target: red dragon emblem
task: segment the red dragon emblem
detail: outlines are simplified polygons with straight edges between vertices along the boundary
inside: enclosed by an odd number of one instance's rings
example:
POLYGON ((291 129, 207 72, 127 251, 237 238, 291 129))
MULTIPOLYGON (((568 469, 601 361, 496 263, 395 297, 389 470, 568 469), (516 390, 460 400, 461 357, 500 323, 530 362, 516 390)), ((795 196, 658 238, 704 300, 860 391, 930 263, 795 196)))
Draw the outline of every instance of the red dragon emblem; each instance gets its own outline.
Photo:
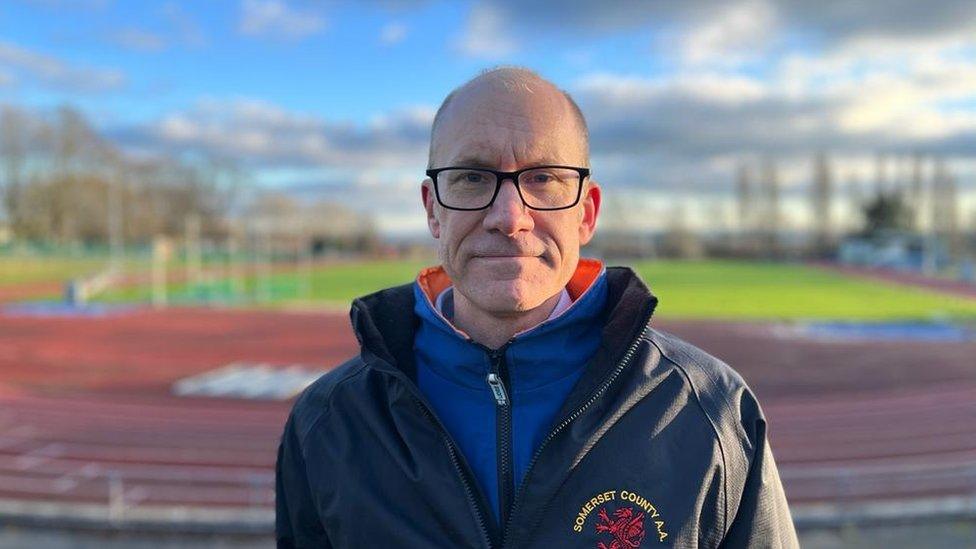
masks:
POLYGON ((597 533, 609 533, 613 538, 609 545, 601 541, 597 544, 597 549, 631 549, 639 547, 645 536, 644 523, 645 514, 641 512, 635 514, 631 507, 623 507, 614 511, 614 520, 609 517, 604 507, 598 513, 600 520, 595 525, 597 533))

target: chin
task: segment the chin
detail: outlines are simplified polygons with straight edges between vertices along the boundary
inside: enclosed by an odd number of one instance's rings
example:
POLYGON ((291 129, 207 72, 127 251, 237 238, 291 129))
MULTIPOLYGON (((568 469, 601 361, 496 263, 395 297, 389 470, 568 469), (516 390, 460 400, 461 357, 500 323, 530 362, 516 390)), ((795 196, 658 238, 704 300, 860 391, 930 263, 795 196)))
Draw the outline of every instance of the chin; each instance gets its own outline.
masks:
POLYGON ((470 294, 472 301, 482 309, 496 313, 514 313, 527 311, 538 307, 550 297, 548 289, 533 287, 528 281, 521 279, 512 279, 510 280, 491 280, 479 285, 470 294))

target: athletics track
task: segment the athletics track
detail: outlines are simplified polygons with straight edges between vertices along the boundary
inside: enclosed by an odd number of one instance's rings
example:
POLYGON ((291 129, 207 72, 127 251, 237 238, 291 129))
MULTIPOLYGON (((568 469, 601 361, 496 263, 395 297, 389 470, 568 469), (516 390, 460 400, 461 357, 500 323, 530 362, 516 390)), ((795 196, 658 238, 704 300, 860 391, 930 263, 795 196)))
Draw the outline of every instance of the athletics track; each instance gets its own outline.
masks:
MULTIPOLYGON (((223 528, 236 532, 268 532, 273 516, 273 467, 279 434, 291 402, 173 396, 169 388, 177 380, 243 360, 282 368, 295 364, 326 369, 357 351, 346 314, 263 312, 209 309, 142 310, 116 316, 44 318, 0 315, 0 516, 22 520, 116 524, 131 523, 151 527, 223 528)), ((758 323, 684 322, 656 321, 653 326, 676 334, 734 365, 760 397, 769 420, 771 443, 799 526, 858 520, 895 520, 931 515, 974 516, 976 504, 976 341, 853 341, 808 339, 795 330, 758 323)))

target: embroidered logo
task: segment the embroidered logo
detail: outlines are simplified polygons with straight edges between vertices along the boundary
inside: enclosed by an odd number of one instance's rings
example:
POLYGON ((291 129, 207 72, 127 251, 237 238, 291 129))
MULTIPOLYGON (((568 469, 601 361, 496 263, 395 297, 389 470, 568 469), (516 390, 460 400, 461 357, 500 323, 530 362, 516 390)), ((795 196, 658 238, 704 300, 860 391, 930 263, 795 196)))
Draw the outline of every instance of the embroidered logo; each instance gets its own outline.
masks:
POLYGON ((602 535, 602 539, 596 545, 596 549, 637 549, 646 538, 645 520, 650 519, 651 523, 646 527, 651 529, 652 535, 656 533, 659 542, 663 543, 668 535, 663 517, 656 507, 643 496, 631 490, 609 490, 595 495, 581 505, 573 524, 573 532, 580 533, 587 531, 602 535), (586 525, 595 510, 596 517, 592 529, 586 525))
POLYGON ((597 532, 609 534, 613 538, 609 545, 601 541, 597 544, 597 549, 629 549, 638 548, 645 537, 644 524, 645 513, 641 512, 634 513, 632 506, 619 508, 614 511, 614 519, 609 518, 605 507, 598 510, 599 520, 595 526, 597 532))

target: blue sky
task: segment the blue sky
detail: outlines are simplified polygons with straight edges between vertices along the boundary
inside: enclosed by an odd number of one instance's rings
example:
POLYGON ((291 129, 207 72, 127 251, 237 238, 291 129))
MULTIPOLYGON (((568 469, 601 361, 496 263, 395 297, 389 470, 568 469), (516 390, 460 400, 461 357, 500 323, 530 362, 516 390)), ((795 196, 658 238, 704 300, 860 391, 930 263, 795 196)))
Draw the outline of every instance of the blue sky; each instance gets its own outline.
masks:
POLYGON ((870 181, 878 153, 891 158, 893 175, 901 156, 915 151, 947 158, 961 188, 964 224, 975 222, 976 82, 976 2, 946 1, 925 4, 903 0, 861 2, 782 0, 690 0, 686 2, 478 0, 473 2, 276 0, 149 1, 95 0, 13 0, 0 4, 0 102, 41 114, 64 104, 75 106, 102 132, 133 155, 211 155, 239 162, 256 184, 380 211, 387 231, 423 229, 415 188, 425 163, 426 134, 434 110, 447 92, 488 66, 514 64, 532 67, 575 95, 591 125, 594 172, 608 190, 618 189, 624 214, 660 227, 681 203, 704 223, 732 216, 731 187, 737 168, 774 158, 784 186, 790 224, 802 228, 808 217, 803 208, 812 155, 823 149, 831 155, 839 190, 854 180, 870 181))
MULTIPOLYGON (((538 68, 554 80, 567 82, 582 71, 598 69, 618 72, 653 71, 656 59, 650 55, 651 45, 645 29, 631 29, 593 39, 549 30, 530 40, 501 33, 493 38, 500 53, 517 40, 528 48, 496 56, 490 47, 479 53, 463 45, 472 4, 461 2, 418 2, 395 6, 348 3, 216 0, 204 2, 44 1, 12 2, 0 10, 0 33, 7 43, 60 60, 81 70, 119 73, 124 80, 100 93, 81 93, 67 85, 58 90, 28 82, 4 95, 37 106, 51 106, 67 102, 88 108, 109 110, 123 121, 146 119, 189 104, 201 97, 263 97, 286 109, 339 119, 362 120, 400 106, 437 104, 445 93, 480 70, 497 63, 516 63, 538 68), (279 5, 286 15, 271 8, 279 5)), ((526 29, 512 28, 511 35, 522 35, 526 29)))

